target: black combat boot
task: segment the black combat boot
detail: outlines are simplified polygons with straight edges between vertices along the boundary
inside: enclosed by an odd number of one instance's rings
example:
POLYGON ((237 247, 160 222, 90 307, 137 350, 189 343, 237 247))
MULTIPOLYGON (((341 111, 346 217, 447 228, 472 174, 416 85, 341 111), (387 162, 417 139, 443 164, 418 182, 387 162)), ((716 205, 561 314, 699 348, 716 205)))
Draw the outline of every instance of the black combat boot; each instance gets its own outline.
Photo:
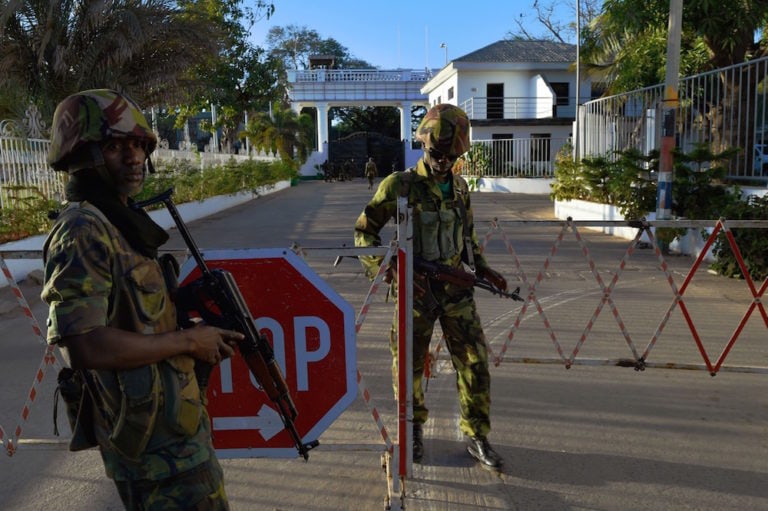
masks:
POLYGON ((500 455, 495 452, 487 440, 484 436, 477 436, 475 437, 468 437, 467 442, 467 451, 473 458, 479 462, 482 467, 491 470, 500 470, 503 464, 503 461, 500 455))
POLYGON ((413 448, 412 452, 413 456, 413 463, 420 463, 423 457, 424 450, 423 443, 423 429, 421 424, 415 423, 413 426, 413 448))

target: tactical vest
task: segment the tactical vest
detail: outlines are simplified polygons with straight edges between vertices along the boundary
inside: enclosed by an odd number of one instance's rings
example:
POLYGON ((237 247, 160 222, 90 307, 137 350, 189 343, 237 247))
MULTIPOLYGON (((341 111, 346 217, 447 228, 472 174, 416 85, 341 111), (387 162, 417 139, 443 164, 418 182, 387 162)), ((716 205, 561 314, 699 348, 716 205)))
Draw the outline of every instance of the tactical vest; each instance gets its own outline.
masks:
MULTIPOLYGON (((180 436, 192 436, 198 431, 203 413, 202 395, 194 373, 194 359, 186 355, 179 355, 161 362, 125 371, 97 370, 85 370, 86 383, 95 401, 94 424, 96 439, 103 448, 116 451, 121 455, 136 460, 145 452, 151 452, 178 440, 180 436)), ((111 258, 112 290, 109 299, 107 326, 145 334, 156 334, 177 330, 176 309, 170 298, 161 268, 157 260, 147 258, 135 252, 120 233, 97 208, 87 202, 71 204, 61 215, 62 220, 73 214, 89 214, 99 219, 110 238, 112 249, 111 258)))
POLYGON ((452 176, 453 199, 445 199, 432 193, 429 184, 425 181, 416 181, 417 174, 412 168, 400 173, 400 195, 408 198, 409 206, 413 208, 414 226, 414 254, 428 261, 437 261, 447 264, 453 264, 458 256, 463 256, 474 272, 474 261, 466 207, 469 192, 467 184, 463 179, 452 176))

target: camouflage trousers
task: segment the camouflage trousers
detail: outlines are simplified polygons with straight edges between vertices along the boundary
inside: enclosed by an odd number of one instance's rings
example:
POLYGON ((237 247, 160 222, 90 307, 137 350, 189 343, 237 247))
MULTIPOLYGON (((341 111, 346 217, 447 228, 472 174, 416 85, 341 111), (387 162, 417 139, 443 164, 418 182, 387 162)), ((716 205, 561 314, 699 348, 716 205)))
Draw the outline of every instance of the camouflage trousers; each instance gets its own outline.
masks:
POLYGON ((223 472, 215 457, 190 470, 162 480, 154 481, 149 480, 133 481, 115 481, 121 499, 127 511, 176 511, 180 510, 197 511, 229 511, 229 506, 223 483, 223 472))
MULTIPOLYGON (((443 285, 432 282, 430 293, 423 297, 414 297, 413 324, 413 422, 421 424, 427 421, 428 411, 425 402, 423 379, 429 346, 433 333, 435 322, 439 320, 447 348, 455 371, 460 411, 460 430, 468 436, 487 436, 490 430, 490 379, 486 341, 471 290, 457 290, 449 284, 443 285)), ((397 309, 390 333, 390 346, 393 356, 393 379, 397 388, 397 309)))

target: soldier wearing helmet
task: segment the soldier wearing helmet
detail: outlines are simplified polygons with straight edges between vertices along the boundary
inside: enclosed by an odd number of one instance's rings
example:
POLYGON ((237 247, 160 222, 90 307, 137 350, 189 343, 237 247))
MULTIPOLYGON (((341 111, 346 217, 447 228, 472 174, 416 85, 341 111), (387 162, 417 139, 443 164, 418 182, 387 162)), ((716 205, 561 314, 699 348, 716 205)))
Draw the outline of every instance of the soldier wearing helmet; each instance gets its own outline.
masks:
POLYGON ((132 197, 142 189, 150 154, 156 146, 156 138, 139 108, 127 96, 112 90, 100 89, 80 92, 64 99, 55 110, 48 162, 55 169, 70 174, 66 189, 67 204, 44 243, 45 282, 41 297, 49 306, 47 341, 59 347, 71 366, 59 374, 60 383, 83 382, 80 399, 68 398, 67 408, 73 433, 70 450, 99 446, 106 470, 127 509, 228 509, 221 470, 212 447, 209 420, 204 406, 205 388, 199 388, 194 369, 196 360, 214 364, 234 353, 233 346, 243 335, 209 326, 180 331, 167 282, 172 276, 162 270, 157 254, 168 235, 141 209, 132 208, 132 197))
MULTIPOLYGON (((504 291, 508 286, 503 276, 489 267, 480 250, 473 223, 473 215, 467 182, 459 175, 454 175, 452 169, 458 158, 469 149, 469 120, 461 108, 448 104, 441 104, 431 108, 420 123, 415 136, 423 143, 424 154, 414 167, 403 172, 392 173, 383 180, 355 224, 355 246, 381 246, 380 230, 396 214, 398 197, 407 196, 409 205, 413 210, 413 257, 455 268, 466 266, 504 291)), ((486 440, 490 429, 490 380, 486 342, 477 311, 472 289, 433 279, 414 272, 413 334, 413 457, 416 462, 421 461, 423 454, 423 426, 428 416, 422 383, 429 346, 435 322, 439 320, 457 376, 460 410, 460 428, 467 438, 467 451, 484 469, 499 470, 504 462, 486 440)), ((368 276, 373 279, 382 263, 382 257, 366 256, 360 258, 368 276)), ((397 371, 397 325, 395 320, 390 331, 390 345, 393 356, 393 374, 397 371)), ((395 291, 397 282, 393 282, 394 268, 390 263, 387 280, 395 291)))

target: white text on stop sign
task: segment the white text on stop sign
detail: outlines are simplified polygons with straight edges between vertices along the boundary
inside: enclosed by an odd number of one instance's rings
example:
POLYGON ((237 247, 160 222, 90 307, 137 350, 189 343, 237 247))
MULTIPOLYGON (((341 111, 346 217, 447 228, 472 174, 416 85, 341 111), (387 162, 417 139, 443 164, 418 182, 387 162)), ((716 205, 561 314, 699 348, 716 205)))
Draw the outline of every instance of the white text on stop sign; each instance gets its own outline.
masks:
MULTIPOLYGON (((330 329, 327 323, 319 317, 313 316, 298 316, 293 318, 293 330, 295 334, 293 346, 296 366, 296 391, 309 391, 309 365, 326 357, 330 351, 331 344, 330 329), (308 333, 311 329, 317 332, 316 337, 319 343, 316 349, 310 351, 308 345, 308 333)), ((279 322, 269 317, 261 317, 255 320, 260 331, 269 330, 273 343, 273 350, 278 364, 282 372, 286 375, 286 352, 285 331, 279 322)), ((222 393, 229 393, 233 392, 231 365, 230 359, 226 359, 220 363, 221 387, 222 393)), ((253 385, 258 388, 259 386, 251 373, 250 378, 253 385)))

